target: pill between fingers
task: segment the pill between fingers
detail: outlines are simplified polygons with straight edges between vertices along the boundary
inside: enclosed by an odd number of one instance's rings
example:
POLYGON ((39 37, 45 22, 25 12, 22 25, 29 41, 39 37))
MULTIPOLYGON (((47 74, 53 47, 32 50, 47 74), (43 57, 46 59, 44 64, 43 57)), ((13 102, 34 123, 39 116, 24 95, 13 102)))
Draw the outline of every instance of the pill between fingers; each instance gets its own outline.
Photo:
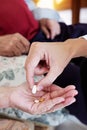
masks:
POLYGON ((37 86, 35 85, 34 84, 32 91, 33 94, 35 94, 37 90, 37 86))

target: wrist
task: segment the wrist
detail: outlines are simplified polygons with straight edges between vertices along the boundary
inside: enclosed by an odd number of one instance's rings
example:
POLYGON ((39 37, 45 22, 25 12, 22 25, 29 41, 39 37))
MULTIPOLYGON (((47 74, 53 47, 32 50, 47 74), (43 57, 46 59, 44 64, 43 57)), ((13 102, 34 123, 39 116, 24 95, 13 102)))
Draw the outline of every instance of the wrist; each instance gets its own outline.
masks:
POLYGON ((87 40, 86 40, 83 38, 77 38, 73 39, 69 39, 65 41, 65 44, 67 44, 68 49, 70 53, 71 59, 74 58, 83 56, 81 57, 83 57, 87 56, 87 40))
POLYGON ((14 88, 12 87, 2 86, 4 87, 0 87, 0 108, 6 108, 10 107, 10 103, 11 105, 10 101, 10 97, 14 88))

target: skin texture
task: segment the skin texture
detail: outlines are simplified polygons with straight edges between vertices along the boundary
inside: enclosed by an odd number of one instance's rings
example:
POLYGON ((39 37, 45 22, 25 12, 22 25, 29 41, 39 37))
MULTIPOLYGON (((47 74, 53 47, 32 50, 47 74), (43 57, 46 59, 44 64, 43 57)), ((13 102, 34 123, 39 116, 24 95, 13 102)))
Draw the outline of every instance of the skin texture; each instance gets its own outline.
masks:
POLYGON ((67 88, 62 88, 58 86, 54 85, 50 85, 52 86, 46 88, 42 91, 35 93, 37 94, 32 94, 32 92, 27 83, 24 83, 19 86, 15 87, 0 87, 0 108, 6 108, 8 107, 17 108, 29 113, 34 114, 42 114, 52 112, 62 108, 71 104, 76 101, 74 96, 76 96, 78 92, 75 90, 75 86, 71 85, 66 87, 67 88), (41 98, 45 99, 44 100, 40 102, 36 103, 35 102, 36 99, 40 99, 41 98))
POLYGON ((51 85, 53 82, 57 77, 58 76, 62 73, 66 65, 67 65, 71 58, 69 52, 70 54, 70 50, 68 50, 67 46, 61 42, 59 43, 54 42, 50 43, 43 42, 45 43, 35 42, 37 43, 33 43, 31 46, 29 54, 27 58, 25 66, 26 68, 27 79, 29 83, 30 87, 31 87, 35 84, 33 78, 34 80, 34 75, 41 75, 45 73, 47 73, 46 77, 45 75, 44 77, 38 84, 38 86, 42 87, 43 86, 45 87, 51 85))
POLYGON ((19 56, 23 54, 27 54, 29 50, 29 45, 30 47, 29 41, 20 34, 18 33, 14 33, 16 34, 12 34, 1 36, 0 37, 0 55, 3 56, 10 56, 8 57, 15 56, 19 56))
POLYGON ((43 18, 44 19, 42 19, 39 21, 40 25, 41 28, 44 33, 48 39, 50 39, 48 38, 54 39, 57 34, 58 36, 61 32, 59 23, 55 20, 43 18))
POLYGON ((51 85, 56 78, 60 75, 71 60, 73 58, 83 56, 87 56, 87 40, 86 40, 82 38, 78 38, 74 39, 69 39, 64 42, 53 42, 49 43, 45 42, 44 43, 38 42, 33 43, 31 46, 29 54, 27 58, 25 66, 26 70, 26 74, 27 80, 29 84, 30 87, 33 88, 31 87, 35 84, 34 81, 34 75, 41 75, 45 73, 47 73, 42 80, 39 81, 37 85, 38 86, 38 90, 42 90, 44 87, 49 86, 51 85))
MULTIPOLYGON (((19 56, 23 54, 28 54, 30 46, 29 40, 28 40, 23 36, 19 33, 12 33, 14 34, 9 34, 1 36, 0 37, 0 56, 9 56, 7 57, 15 56, 19 56)), ((49 19, 43 18, 45 19, 42 19, 39 21, 41 30, 43 31, 47 38, 51 38, 51 39, 55 38, 56 35, 60 34, 60 26, 56 20, 49 19)))

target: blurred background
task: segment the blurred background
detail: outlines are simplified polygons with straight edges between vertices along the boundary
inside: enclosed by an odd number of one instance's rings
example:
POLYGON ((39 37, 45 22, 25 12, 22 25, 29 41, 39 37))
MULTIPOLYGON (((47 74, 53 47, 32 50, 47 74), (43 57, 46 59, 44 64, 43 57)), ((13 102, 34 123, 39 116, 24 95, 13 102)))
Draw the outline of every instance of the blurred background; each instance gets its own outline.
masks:
POLYGON ((49 8, 57 10, 64 21, 68 24, 74 23, 73 24, 80 22, 81 23, 87 23, 87 0, 34 0, 34 1, 37 5, 38 7, 49 8))

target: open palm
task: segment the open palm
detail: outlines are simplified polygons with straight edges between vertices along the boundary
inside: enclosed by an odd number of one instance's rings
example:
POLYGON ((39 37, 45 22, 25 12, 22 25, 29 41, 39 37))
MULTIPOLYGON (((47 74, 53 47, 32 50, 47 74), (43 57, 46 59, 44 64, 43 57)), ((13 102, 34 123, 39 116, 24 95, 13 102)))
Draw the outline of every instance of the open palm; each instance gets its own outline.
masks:
POLYGON ((29 113, 34 114, 42 114, 52 112, 62 108, 69 105, 74 102, 75 102, 75 100, 74 96, 77 95, 77 91, 73 85, 67 86, 66 88, 62 88, 58 86, 54 85, 52 85, 49 87, 45 88, 45 90, 37 92, 36 94, 32 94, 31 89, 30 91, 28 84, 26 83, 24 83, 19 86, 14 88, 10 96, 10 106, 13 107, 17 108, 29 113), (36 103, 35 100, 41 100, 39 99, 43 99, 44 100, 36 103))

